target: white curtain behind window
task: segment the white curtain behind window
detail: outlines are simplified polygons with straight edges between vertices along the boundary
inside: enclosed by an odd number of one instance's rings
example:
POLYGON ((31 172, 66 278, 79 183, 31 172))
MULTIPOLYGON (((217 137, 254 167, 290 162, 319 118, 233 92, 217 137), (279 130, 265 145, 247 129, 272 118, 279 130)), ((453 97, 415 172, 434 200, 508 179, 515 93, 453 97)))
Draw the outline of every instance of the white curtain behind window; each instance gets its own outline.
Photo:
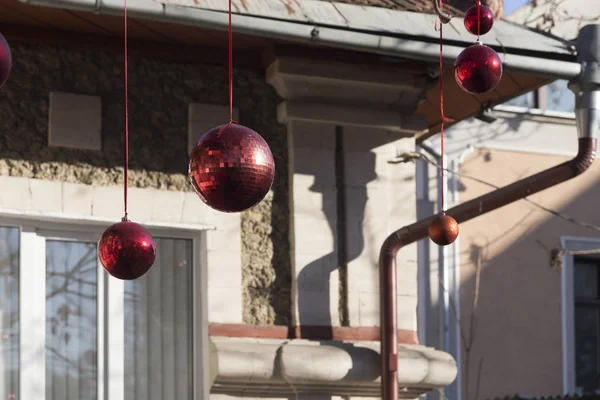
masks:
POLYGON ((97 400, 97 267, 96 244, 76 241, 46 240, 46 400, 97 400))
POLYGON ((162 400, 167 399, 188 400, 192 399, 192 290, 192 240, 156 238, 157 258, 151 270, 143 277, 134 281, 125 282, 125 400, 162 400))
POLYGON ((18 280, 19 274, 19 229, 10 227, 0 227, 0 398, 7 399, 18 399, 19 370, 19 315, 18 290, 19 284, 18 280))

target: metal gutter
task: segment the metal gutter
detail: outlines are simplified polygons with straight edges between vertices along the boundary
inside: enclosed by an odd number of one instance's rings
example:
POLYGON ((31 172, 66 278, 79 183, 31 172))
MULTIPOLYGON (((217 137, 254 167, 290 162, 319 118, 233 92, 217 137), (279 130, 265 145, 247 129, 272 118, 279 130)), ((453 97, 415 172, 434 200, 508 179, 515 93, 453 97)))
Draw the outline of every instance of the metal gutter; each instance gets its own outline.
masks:
MULTIPOLYGON (((439 44, 423 40, 419 37, 403 38, 380 31, 367 32, 345 28, 340 28, 240 14, 233 14, 232 21, 235 31, 246 34, 313 45, 317 45, 412 59, 434 62, 439 61, 439 44)), ((128 13, 131 17, 155 20, 226 31, 228 24, 227 13, 193 7, 187 7, 162 3, 150 0, 129 0, 128 5, 128 13)), ((525 73, 555 79, 573 79, 581 73, 580 63, 513 54, 503 53, 504 71, 525 73)), ((23 3, 38 6, 50 7, 113 15, 123 15, 123 0, 19 0, 23 3)), ((451 64, 468 43, 464 47, 447 44, 444 48, 444 59, 451 64)))
MULTIPOLYGON (((571 160, 447 210, 446 213, 451 216, 460 224, 573 178, 585 172, 594 161, 596 149, 596 132, 600 123, 600 75, 598 62, 600 58, 600 25, 588 25, 581 30, 577 44, 578 60, 582 65, 582 73, 571 87, 576 93, 576 104, 577 126, 579 135, 577 156, 571 160)), ((381 343, 381 369, 382 373, 381 392, 383 400, 397 400, 399 387, 398 382, 397 294, 397 274, 396 255, 402 247, 427 237, 429 226, 435 215, 400 229, 390 235, 385 241, 380 251, 379 266, 380 281, 381 343)))

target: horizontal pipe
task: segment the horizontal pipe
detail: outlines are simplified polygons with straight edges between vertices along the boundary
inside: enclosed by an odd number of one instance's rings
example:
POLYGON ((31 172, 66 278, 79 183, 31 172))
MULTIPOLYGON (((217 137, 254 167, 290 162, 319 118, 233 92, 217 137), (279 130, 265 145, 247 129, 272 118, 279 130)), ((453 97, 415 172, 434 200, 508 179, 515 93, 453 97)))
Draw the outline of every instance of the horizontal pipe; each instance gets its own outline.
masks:
MULTIPOLYGON (((391 234, 385 241, 380 251, 379 266, 380 287, 381 370, 382 377, 381 386, 383 400, 398 400, 398 374, 397 365, 398 349, 397 326, 397 276, 396 255, 401 248, 422 239, 428 237, 428 228, 435 216, 418 221, 391 234)), ((579 175, 589 168, 595 157, 596 139, 591 137, 584 137, 579 139, 578 153, 575 158, 559 165, 474 199, 448 210, 446 214, 452 216, 458 223, 462 223, 566 181, 579 175)))
MULTIPOLYGON (((380 31, 366 32, 343 28, 324 27, 313 24, 280 20, 241 14, 233 14, 232 21, 235 31, 246 34, 315 45, 326 46, 376 54, 435 62, 439 60, 439 45, 421 40, 417 37, 406 39, 386 35, 380 31)), ((162 21, 218 30, 226 30, 228 26, 227 13, 193 7, 187 7, 146 0, 128 0, 128 15, 132 17, 162 21)), ((504 70, 534 75, 552 79, 572 79, 581 73, 580 63, 504 53, 500 49, 504 70)), ((123 0, 20 0, 21 2, 33 5, 68 9, 114 15, 123 15, 123 0)), ((452 64, 464 47, 447 44, 444 48, 444 60, 452 64)))

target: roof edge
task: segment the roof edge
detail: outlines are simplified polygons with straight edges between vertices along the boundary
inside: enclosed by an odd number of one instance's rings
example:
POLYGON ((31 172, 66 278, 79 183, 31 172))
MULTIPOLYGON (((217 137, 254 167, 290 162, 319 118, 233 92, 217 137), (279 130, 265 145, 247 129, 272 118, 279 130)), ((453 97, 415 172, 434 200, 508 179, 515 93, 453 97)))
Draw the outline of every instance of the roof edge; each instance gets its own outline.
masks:
MULTIPOLYGON (((232 18, 235 30, 240 33, 287 40, 294 42, 327 47, 335 47, 344 49, 419 60, 435 62, 439 60, 439 44, 419 40, 418 36, 403 38, 381 32, 367 32, 328 26, 239 14, 234 14, 232 18), (265 20, 270 20, 266 25, 265 20)), ((218 30, 226 30, 228 26, 228 16, 225 12, 168 4, 163 4, 157 1, 137 1, 128 6, 128 14, 133 17, 194 26, 218 30)), ((572 79, 581 73, 580 63, 525 55, 521 55, 504 52, 504 70, 523 73, 557 79, 572 79)), ((121 0, 19 0, 29 5, 67 9, 114 15, 123 15, 123 4, 121 0)), ((452 64, 464 47, 453 45, 447 45, 444 50, 444 60, 452 64)))

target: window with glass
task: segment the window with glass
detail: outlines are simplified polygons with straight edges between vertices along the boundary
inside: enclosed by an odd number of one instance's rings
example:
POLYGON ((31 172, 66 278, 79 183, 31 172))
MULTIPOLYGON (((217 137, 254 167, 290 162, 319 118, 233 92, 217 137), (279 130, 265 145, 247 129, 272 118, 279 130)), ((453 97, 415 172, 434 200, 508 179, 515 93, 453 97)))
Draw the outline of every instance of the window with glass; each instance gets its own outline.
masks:
POLYGON ((7 399, 66 400, 93 400, 120 398, 127 400, 198 399, 194 394, 194 289, 194 248, 199 244, 195 237, 174 237, 156 235, 157 259, 152 269, 143 277, 134 281, 121 281, 107 275, 97 259, 97 234, 81 232, 47 231, 33 227, 0 226, 0 355, 0 395, 7 399))
POLYGON ((558 80, 536 90, 526 93, 507 102, 506 105, 529 109, 538 109, 546 111, 557 112, 570 113, 574 112, 575 102, 575 95, 568 87, 568 81, 564 80, 558 80))
POLYGON ((575 376, 577 391, 587 393, 597 390, 600 380, 600 260, 575 257, 574 262, 574 317, 575 327, 574 331, 575 351, 575 376))
POLYGON ((17 398, 19 382, 19 283, 19 229, 11 227, 0 227, 0 348, 0 394, 6 399, 17 398))

